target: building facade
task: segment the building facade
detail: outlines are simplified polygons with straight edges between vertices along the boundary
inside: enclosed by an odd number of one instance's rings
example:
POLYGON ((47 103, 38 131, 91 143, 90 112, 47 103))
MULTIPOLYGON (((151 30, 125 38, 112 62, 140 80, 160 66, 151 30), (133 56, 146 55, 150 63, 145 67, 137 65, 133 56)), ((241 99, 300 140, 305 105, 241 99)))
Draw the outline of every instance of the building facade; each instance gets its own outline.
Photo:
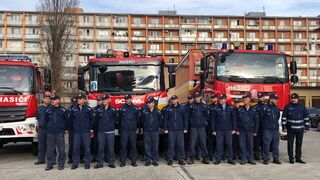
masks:
MULTIPOLYGON (((190 48, 209 49, 220 49, 223 43, 227 43, 228 48, 233 48, 233 43, 240 43, 240 49, 244 49, 250 43, 253 49, 257 49, 260 44, 264 44, 266 49, 271 44, 274 50, 285 52, 297 61, 299 81, 293 89, 301 94, 307 106, 320 106, 320 95, 318 87, 320 79, 319 70, 320 63, 317 59, 320 41, 320 32, 315 31, 320 25, 320 17, 275 17, 250 15, 240 16, 204 16, 178 15, 174 12, 164 12, 157 14, 121 14, 99 13, 84 13, 80 7, 76 12, 77 20, 72 51, 66 62, 65 73, 66 77, 64 82, 66 89, 76 88, 76 66, 85 64, 89 58, 93 57, 98 53, 105 53, 107 49, 125 50, 133 54, 139 54, 143 49, 147 55, 155 54, 164 58, 166 62, 177 63, 190 48)), ((31 56, 35 62, 43 63, 46 57, 43 38, 44 30, 44 15, 39 12, 0 11, 0 54, 23 54, 31 56)))

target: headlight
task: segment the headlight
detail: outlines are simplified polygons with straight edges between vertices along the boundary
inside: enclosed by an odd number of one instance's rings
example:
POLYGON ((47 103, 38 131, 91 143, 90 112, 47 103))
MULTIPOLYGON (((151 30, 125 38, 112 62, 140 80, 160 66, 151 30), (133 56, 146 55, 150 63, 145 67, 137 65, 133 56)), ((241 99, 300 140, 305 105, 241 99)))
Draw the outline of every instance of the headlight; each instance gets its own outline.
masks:
POLYGON ((27 132, 36 130, 35 129, 35 125, 33 124, 25 124, 21 125, 18 125, 17 127, 18 131, 23 132, 27 132))

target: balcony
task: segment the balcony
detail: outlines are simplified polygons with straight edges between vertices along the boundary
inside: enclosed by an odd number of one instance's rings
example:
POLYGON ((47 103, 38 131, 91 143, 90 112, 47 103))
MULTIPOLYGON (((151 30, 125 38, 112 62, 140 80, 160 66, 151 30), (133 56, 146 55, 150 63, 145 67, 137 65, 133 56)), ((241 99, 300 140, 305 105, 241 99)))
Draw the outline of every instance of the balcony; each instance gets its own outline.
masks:
POLYGON ((165 54, 179 54, 179 51, 177 50, 165 50, 165 54))
POLYGON ((282 30, 291 30, 291 26, 284 26, 282 25, 277 27, 279 28, 277 29, 282 30))
POLYGON ((131 27, 134 28, 146 28, 146 24, 131 24, 131 27))
POLYGON ((298 76, 299 78, 299 80, 307 80, 307 76, 298 76))
POLYGON ((93 40, 94 38, 94 36, 92 35, 87 36, 89 35, 81 35, 80 38, 80 40, 93 40))
POLYGON ((307 51, 294 51, 293 54, 296 55, 307 55, 307 51))
POLYGON ((222 42, 227 42, 229 40, 226 38, 215 38, 212 40, 222 42))
POLYGON ((317 64, 309 64, 309 68, 318 68, 316 67, 320 68, 320 64, 319 63, 317 67, 317 64))
POLYGON ((165 24, 164 27, 167 28, 179 28, 179 25, 177 24, 165 24))
POLYGON ((181 28, 191 29, 195 29, 196 27, 196 25, 194 24, 183 24, 182 23, 181 28))
POLYGON ((244 29, 244 25, 230 25, 230 29, 244 29))
POLYGON ((276 39, 274 38, 265 38, 261 41, 264 42, 276 42, 276 39))
POLYGON ((200 37, 196 39, 198 40, 196 41, 201 42, 212 42, 212 38, 206 37, 200 37))
POLYGON ((307 64, 297 63, 297 67, 300 68, 307 68, 307 64))
POLYGON ((197 27, 199 29, 212 29, 212 25, 208 24, 198 24, 197 27))
POLYGON ((102 49, 100 48, 95 51, 98 53, 106 53, 107 51, 107 49, 102 49))
POLYGON ((111 25, 111 23, 107 22, 96 22, 96 26, 103 27, 110 27, 111 25))
POLYGON ((38 34, 26 34, 25 37, 27 39, 39 39, 40 37, 40 35, 38 34))
POLYGON ((299 38, 292 40, 297 43, 302 42, 307 42, 307 39, 304 39, 299 38))
POLYGON ((302 26, 293 26, 293 30, 306 30, 307 28, 308 27, 302 26))
POLYGON ((163 38, 161 37, 148 37, 148 40, 151 41, 162 41, 163 38))
POLYGON ((148 50, 148 54, 162 54, 163 51, 161 50, 148 50))
POLYGON ((291 39, 278 39, 278 42, 285 43, 290 43, 291 41, 291 39))
POLYGON ((165 41, 179 41, 179 37, 165 37, 165 41))
POLYGON ((25 50, 25 52, 39 53, 40 52, 40 48, 38 47, 29 47, 28 49, 28 46, 25 50))
POLYGON ((20 47, 7 47, 6 49, 7 53, 8 51, 13 52, 22 52, 22 48, 20 47))
POLYGON ((84 49, 82 48, 78 50, 80 54, 81 53, 85 53, 92 54, 94 53, 94 50, 92 49, 84 49))
POLYGON ((128 37, 124 36, 115 36, 114 35, 113 40, 118 41, 128 41, 128 37))
POLYGON ((123 28, 127 28, 128 26, 128 24, 126 23, 114 23, 113 25, 114 27, 123 28))
POLYGON ((92 27, 93 26, 93 22, 81 22, 80 21, 79 26, 86 27, 92 27))
POLYGON ((313 56, 320 55, 320 52, 319 52, 315 50, 310 50, 309 53, 309 55, 313 56))
POLYGON ((15 20, 17 21, 12 20, 8 20, 7 23, 7 25, 17 25, 22 26, 22 21, 20 20, 15 20))
POLYGON ((244 38, 231 37, 230 40, 230 41, 235 42, 245 41, 244 40, 244 38))
POLYGON ((226 25, 214 25, 213 28, 216 29, 227 29, 229 27, 226 25))
POLYGON ((135 49, 131 51, 131 55, 132 54, 136 55, 141 53, 141 50, 140 50, 135 49))
POLYGON ((2 39, 4 37, 2 33, 1 32, 0 37, 2 39))
MULTIPOLYGON (((317 80, 317 76, 310 76, 309 79, 313 81, 316 81, 317 80)), ((320 76, 318 76, 318 80, 320 80, 320 76)))
POLYGON ((196 38, 194 37, 181 37, 181 41, 184 42, 195 42, 196 40, 196 38))
POLYGON ((148 28, 162 28, 164 26, 161 24, 148 24, 148 28))
POLYGON ((257 25, 247 25, 246 28, 248 30, 258 30, 261 28, 257 25))
POLYGON ((102 35, 98 36, 100 35, 96 36, 96 40, 99 41, 110 41, 111 40, 111 36, 106 35, 105 37, 105 35, 101 36, 102 35))
POLYGON ((286 54, 291 55, 293 53, 290 51, 282 51, 286 54))
POLYGON ((146 41, 146 37, 131 37, 131 40, 134 41, 146 41))
POLYGON ((254 38, 250 37, 246 39, 246 41, 253 42, 259 42, 261 40, 258 38, 254 38))
POLYGON ((185 55, 189 50, 181 50, 181 55, 185 55))
POLYGON ((22 34, 7 34, 7 38, 14 38, 21 39, 22 38, 22 34))
POLYGON ((262 29, 265 30, 275 30, 275 26, 262 26, 262 29))
POLYGON ((28 25, 35 26, 40 26, 40 21, 38 20, 31 21, 27 20, 26 23, 27 27, 28 25))
MULTIPOLYGON (((318 28, 318 26, 316 25, 311 25, 309 26, 308 27, 309 31, 312 31, 318 28)), ((1 21, 0 23, 1 25, 1 21)))

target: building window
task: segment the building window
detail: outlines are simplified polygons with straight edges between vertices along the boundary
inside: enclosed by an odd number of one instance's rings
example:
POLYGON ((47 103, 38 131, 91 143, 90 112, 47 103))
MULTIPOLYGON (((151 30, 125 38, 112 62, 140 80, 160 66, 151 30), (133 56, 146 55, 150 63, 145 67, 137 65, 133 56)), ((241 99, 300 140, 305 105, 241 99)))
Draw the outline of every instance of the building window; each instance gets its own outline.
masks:
POLYGON ((284 45, 280 45, 279 48, 280 51, 286 51, 286 46, 284 45))
POLYGON ((134 24, 141 24, 141 18, 134 18, 133 21, 134 24))
POLYGON ((174 50, 174 44, 169 44, 168 48, 169 46, 169 50, 174 50))
POLYGON ((174 36, 174 32, 173 31, 169 31, 169 36, 172 37, 174 36))
POLYGON ((183 21, 185 23, 193 23, 193 19, 189 18, 184 18, 183 21))
POLYGON ((279 22, 279 26, 284 27, 285 25, 285 21, 284 20, 280 20, 279 22))
POLYGON ((158 37, 159 36, 159 32, 157 31, 150 31, 151 38, 152 37, 158 37))
POLYGON ((119 24, 123 24, 127 23, 127 21, 125 17, 116 17, 116 23, 119 24))
POLYGON ((281 33, 281 39, 286 39, 285 33, 281 33))
POLYGON ((99 17, 99 22, 102 23, 107 23, 108 22, 108 18, 106 17, 99 17))
POLYGON ((127 49, 127 44, 125 43, 116 43, 115 45, 115 49, 118 50, 127 50, 128 48, 127 49))
POLYGON ((269 33, 265 32, 264 34, 264 38, 267 39, 269 38, 269 33))
POLYGON ((223 19, 217 19, 216 21, 216 25, 224 25, 224 23, 223 19))
POLYGON ((85 23, 89 23, 89 16, 83 16, 83 22, 85 23))
POLYGON ((209 46, 206 44, 200 44, 199 47, 201 49, 209 49, 209 46))
POLYGON ((88 42, 84 42, 82 45, 82 49, 90 49, 90 44, 88 42))
POLYGON ((234 20, 231 20, 231 26, 236 26, 240 25, 240 20, 236 19, 232 19, 234 20))
POLYGON ((169 24, 174 24, 175 23, 174 18, 169 18, 169 22, 168 20, 169 24))
POLYGON ((294 39, 302 39, 302 33, 295 33, 294 35, 294 39))
POLYGON ((175 60, 174 57, 168 57, 168 63, 174 63, 175 60))
POLYGON ((159 24, 159 19, 155 18, 151 18, 150 20, 150 24, 159 24))
POLYGON ((294 45, 294 50, 297 51, 301 51, 302 49, 300 45, 294 45))
POLYGON ((317 21, 309 21, 309 25, 315 27, 317 27, 317 21))
POLYGON ((238 32, 232 32, 230 33, 231 37, 232 38, 240 38, 240 33, 238 32))
POLYGON ((184 49, 185 50, 189 50, 191 47, 191 45, 189 44, 185 44, 184 49))
POLYGON ((199 37, 202 38, 208 38, 209 37, 209 33, 207 32, 199 32, 199 37))
POLYGON ((311 59, 310 57, 310 65, 316 65, 317 63, 317 58, 312 57, 311 59))
POLYGON ((269 20, 265 20, 264 22, 264 26, 269 26, 270 25, 270 21, 269 20))
POLYGON ((109 47, 107 43, 103 42, 102 42, 100 43, 99 44, 99 49, 109 49, 109 47))
POLYGON ((224 33, 222 32, 216 32, 216 38, 224 38, 224 33))
POLYGON ((249 32, 248 35, 249 38, 255 38, 256 36, 257 35, 253 32, 249 32))
POLYGON ((198 21, 198 23, 205 24, 209 24, 209 18, 199 18, 198 21))
POLYGON ((151 44, 150 47, 151 50, 159 50, 160 48, 159 44, 151 44))
POLYGON ((248 23, 249 26, 256 26, 257 24, 257 20, 249 20, 248 23))
POLYGON ((300 21, 293 21, 293 26, 297 27, 301 27, 302 26, 302 22, 300 21))
POLYGON ((20 21, 20 15, 11 15, 10 17, 11 21, 20 21))
POLYGON ((17 34, 17 35, 21 34, 21 29, 19 28, 11 28, 11 34, 17 34))
POLYGON ((133 36, 139 37, 142 36, 142 32, 140 31, 133 31, 133 36))
POLYGON ((316 77, 317 75, 317 70, 310 70, 310 77, 316 77))
POLYGON ((108 31, 106 30, 99 30, 98 33, 99 36, 108 36, 108 31))
POLYGON ((143 48, 143 44, 135 44, 133 45, 134 49, 135 50, 142 50, 143 48))
POLYGON ((3 48, 2 41, 1 39, 0 42, 0 48, 3 48))

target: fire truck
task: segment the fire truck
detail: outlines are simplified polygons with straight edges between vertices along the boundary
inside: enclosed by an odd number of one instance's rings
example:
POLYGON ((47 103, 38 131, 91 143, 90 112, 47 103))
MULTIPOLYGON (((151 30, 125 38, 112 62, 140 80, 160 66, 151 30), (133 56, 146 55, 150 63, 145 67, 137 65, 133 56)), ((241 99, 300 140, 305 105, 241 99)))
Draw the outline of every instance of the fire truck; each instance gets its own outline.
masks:
POLYGON ((32 150, 33 154, 37 154, 37 122, 36 118, 37 108, 39 101, 45 90, 50 91, 51 87, 50 80, 51 82, 51 73, 49 69, 43 68, 32 62, 28 56, 10 55, 0 55, 0 147, 9 142, 32 142, 32 150))
MULTIPOLYGON (((156 56, 146 57, 143 53, 139 56, 132 56, 127 52, 119 51, 115 51, 111 49, 108 49, 106 54, 97 54, 95 58, 89 59, 86 66, 78 68, 78 89, 81 91, 85 91, 88 95, 88 102, 89 106, 94 107, 97 103, 96 98, 104 94, 109 94, 112 106, 118 109, 125 104, 124 95, 128 94, 132 95, 133 104, 140 108, 144 106, 148 97, 152 96, 155 97, 158 108, 161 109, 166 105, 168 100, 167 93, 167 88, 165 86, 164 72, 165 66, 164 59, 156 56)), ((116 135, 118 135, 118 131, 116 130, 116 135)))
MULTIPOLYGON (((290 85, 299 81, 296 75, 297 69, 296 63, 293 59, 290 63, 290 75, 288 65, 288 55, 281 52, 277 52, 272 50, 252 50, 248 49, 244 50, 234 49, 228 50, 224 49, 218 50, 210 50, 190 49, 175 68, 169 68, 170 72, 169 77, 171 87, 175 86, 175 94, 178 95, 181 103, 186 103, 188 94, 200 91, 203 93, 205 99, 208 100, 211 94, 226 94, 228 99, 228 103, 233 104, 235 100, 241 100, 242 96, 247 95, 251 95, 253 106, 257 101, 257 96, 260 92, 266 94, 266 100, 268 100, 270 94, 277 94, 279 97, 278 106, 282 111, 284 107, 290 100, 290 85)), ((282 139, 286 137, 280 130, 282 139)))

